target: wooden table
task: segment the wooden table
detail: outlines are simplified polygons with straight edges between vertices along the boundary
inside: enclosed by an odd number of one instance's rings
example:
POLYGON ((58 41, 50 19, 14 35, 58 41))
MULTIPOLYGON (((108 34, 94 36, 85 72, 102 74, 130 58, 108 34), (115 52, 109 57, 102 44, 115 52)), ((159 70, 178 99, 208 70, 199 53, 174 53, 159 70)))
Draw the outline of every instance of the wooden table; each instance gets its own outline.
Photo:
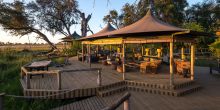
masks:
POLYGON ((38 69, 36 70, 41 69, 43 68, 44 70, 46 68, 47 71, 48 69, 48 67, 51 62, 52 61, 37 61, 35 62, 34 62, 27 66, 28 68, 33 69, 38 69))
MULTIPOLYGON (((45 70, 45 68, 48 72, 48 68, 51 62, 52 61, 35 61, 37 62, 33 62, 29 65, 26 67, 30 69, 30 71, 37 70, 37 71, 41 70, 45 70)), ((42 73, 42 78, 44 76, 42 73)), ((32 76, 33 75, 29 76, 32 77, 32 76)))

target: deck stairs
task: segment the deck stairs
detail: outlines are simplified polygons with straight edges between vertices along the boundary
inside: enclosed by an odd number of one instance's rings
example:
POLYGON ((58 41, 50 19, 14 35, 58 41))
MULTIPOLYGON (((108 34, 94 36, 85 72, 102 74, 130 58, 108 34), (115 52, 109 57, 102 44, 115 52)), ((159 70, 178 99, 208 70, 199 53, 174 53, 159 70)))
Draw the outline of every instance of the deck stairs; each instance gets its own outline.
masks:
POLYGON ((120 82, 119 82, 108 85, 103 86, 98 89, 97 94, 99 96, 103 97, 113 95, 113 94, 120 93, 127 90, 141 92, 145 92, 155 94, 165 95, 172 96, 181 96, 195 92, 201 89, 201 86, 194 81, 189 81, 184 83, 178 84, 177 84, 173 87, 168 86, 170 85, 160 84, 153 84, 143 82, 129 81, 122 81, 120 82))

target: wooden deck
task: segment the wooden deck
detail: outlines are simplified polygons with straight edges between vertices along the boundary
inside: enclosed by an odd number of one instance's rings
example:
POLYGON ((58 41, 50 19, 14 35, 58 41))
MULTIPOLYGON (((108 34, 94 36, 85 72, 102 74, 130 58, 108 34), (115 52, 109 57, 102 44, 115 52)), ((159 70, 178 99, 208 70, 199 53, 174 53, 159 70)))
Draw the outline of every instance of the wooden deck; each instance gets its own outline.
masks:
MULTIPOLYGON (((58 90, 57 84, 57 80, 56 75, 46 75, 42 78, 41 76, 33 76, 31 80, 30 81, 30 89, 26 89, 25 79, 22 79, 21 81, 24 91, 24 95, 27 96, 38 96, 42 97, 47 98, 46 96, 48 96, 56 94, 62 94, 62 96, 58 96, 54 98, 60 98, 64 99, 68 98, 83 97, 96 95, 96 91, 99 87, 97 83, 97 77, 98 73, 95 71, 83 71, 81 72, 65 72, 61 73, 61 90, 58 90)), ((169 86, 169 66, 164 64, 160 69, 158 73, 159 74, 141 74, 137 68, 137 70, 133 70, 126 72, 126 80, 129 81, 145 83, 149 84, 153 84, 169 86)), ((102 68, 102 85, 105 86, 117 83, 120 83, 122 80, 122 74, 117 72, 116 70, 112 70, 110 66, 105 66, 101 64, 95 63, 97 64, 92 64, 92 67, 97 68, 102 68)), ((88 63, 83 63, 79 61, 77 61, 76 57, 70 59, 71 65, 66 66, 57 68, 49 68, 52 69, 60 70, 79 69, 86 69, 90 68, 88 63)), ((176 85, 180 85, 191 81, 189 78, 183 78, 182 76, 176 75, 175 76, 174 81, 176 85)))
MULTIPOLYGON (((219 110, 220 108, 220 92, 219 94, 220 88, 220 75, 210 75, 209 72, 209 68, 203 67, 196 67, 196 74, 197 82, 201 84, 204 88, 202 90, 194 94, 190 94, 183 97, 171 97, 163 95, 160 95, 150 94, 142 92, 130 91, 131 94, 130 103, 131 110, 219 110)), ((100 110, 107 106, 111 105, 114 101, 121 97, 123 93, 120 93, 105 97, 103 97, 105 98, 96 96, 77 102, 65 105, 61 107, 56 108, 53 110, 76 110, 76 106, 78 110, 100 110), (96 109, 93 109, 97 107, 100 107, 96 109)), ((121 106, 116 110, 122 110, 122 106, 121 106)))

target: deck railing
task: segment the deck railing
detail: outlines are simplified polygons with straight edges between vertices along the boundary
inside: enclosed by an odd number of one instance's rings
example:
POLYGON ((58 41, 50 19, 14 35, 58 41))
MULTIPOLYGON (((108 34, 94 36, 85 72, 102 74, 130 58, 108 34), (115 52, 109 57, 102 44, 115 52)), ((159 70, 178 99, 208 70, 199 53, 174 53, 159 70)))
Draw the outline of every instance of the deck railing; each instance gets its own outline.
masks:
POLYGON ((124 106, 124 110, 130 110, 130 106, 129 101, 131 94, 127 92, 127 94, 126 92, 123 96, 110 106, 103 109, 101 110, 116 110, 123 102, 124 106))
POLYGON ((61 90, 61 81, 62 83, 61 78, 62 76, 60 75, 64 72, 74 72, 89 71, 98 71, 97 80, 97 85, 100 86, 102 85, 101 69, 102 68, 97 68, 81 69, 77 69, 61 70, 63 71, 59 70, 55 70, 43 71, 28 71, 25 67, 21 67, 21 78, 25 79, 24 78, 24 76, 26 77, 25 80, 26 85, 26 89, 31 89, 30 78, 31 80, 31 75, 42 75, 49 74, 47 75, 56 74, 57 78, 57 89, 60 90, 61 90))

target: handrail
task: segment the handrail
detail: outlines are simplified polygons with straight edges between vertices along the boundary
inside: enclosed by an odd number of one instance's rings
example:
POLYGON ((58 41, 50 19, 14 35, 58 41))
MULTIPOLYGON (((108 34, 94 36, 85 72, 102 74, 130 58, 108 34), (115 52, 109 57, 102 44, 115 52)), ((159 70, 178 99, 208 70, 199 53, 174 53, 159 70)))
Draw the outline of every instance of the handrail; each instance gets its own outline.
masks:
POLYGON ((73 69, 65 70, 61 70, 61 72, 72 72, 85 71, 95 71, 102 70, 102 68, 90 68, 86 69, 73 69))
POLYGON ((126 92, 123 96, 110 106, 103 109, 101 110, 116 110, 123 102, 124 104, 124 110, 129 110, 129 99, 131 95, 130 93, 126 92))
POLYGON ((82 69, 78 69, 62 70, 57 70, 41 71, 28 71, 25 67, 21 67, 21 78, 25 78, 23 77, 26 76, 26 87, 27 89, 31 89, 30 81, 30 77, 31 75, 42 74, 56 74, 57 76, 57 86, 58 90, 61 90, 61 73, 66 72, 71 72, 86 71, 98 71, 97 84, 99 86, 103 85, 102 84, 102 80, 101 73, 102 68, 96 68, 82 69))

